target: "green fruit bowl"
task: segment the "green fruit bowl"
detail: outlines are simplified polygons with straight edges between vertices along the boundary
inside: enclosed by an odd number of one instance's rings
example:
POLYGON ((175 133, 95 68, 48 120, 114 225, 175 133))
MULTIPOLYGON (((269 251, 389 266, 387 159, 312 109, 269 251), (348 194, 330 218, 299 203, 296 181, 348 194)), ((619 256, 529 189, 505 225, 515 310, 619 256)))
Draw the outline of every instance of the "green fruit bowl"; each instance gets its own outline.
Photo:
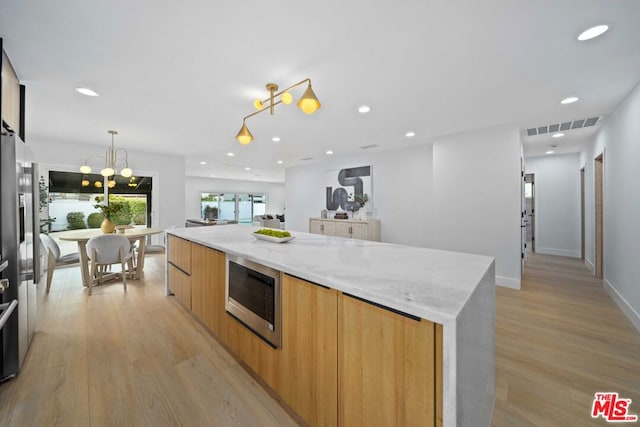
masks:
POLYGON ((257 239, 277 243, 282 243, 290 241, 296 238, 292 235, 287 231, 278 230, 270 229, 261 229, 251 234, 257 239))

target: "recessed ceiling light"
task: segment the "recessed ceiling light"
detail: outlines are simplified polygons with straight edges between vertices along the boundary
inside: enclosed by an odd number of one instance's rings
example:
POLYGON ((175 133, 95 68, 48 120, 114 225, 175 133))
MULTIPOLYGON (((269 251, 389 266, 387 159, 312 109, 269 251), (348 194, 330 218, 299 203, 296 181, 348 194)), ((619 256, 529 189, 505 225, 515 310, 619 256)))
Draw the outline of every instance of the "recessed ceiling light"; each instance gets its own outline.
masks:
POLYGON ((370 107, 366 105, 363 105, 358 108, 358 110, 359 112, 364 114, 370 112, 371 108, 370 107))
POLYGON ((409 132, 407 132, 405 136, 408 138, 411 138, 415 136, 416 135, 415 132, 411 131, 409 132))
POLYGON ((216 176, 214 175, 213 173, 211 176, 212 178, 216 176))
POLYGON ((236 155, 232 152, 229 152, 225 154, 230 157, 232 157, 236 155))
POLYGON ((273 137, 272 140, 274 142, 280 142, 280 138, 276 136, 277 137, 273 137))
POLYGON ((585 41, 593 39, 605 33, 609 29, 609 25, 602 24, 590 28, 582 32, 576 39, 580 41, 585 41))
POLYGON ((561 104, 571 104, 576 102, 580 99, 577 97, 573 96, 565 98, 561 102, 561 104))
POLYGON ((245 170, 249 171, 250 169, 251 171, 251 167, 245 167, 245 170))
POLYGON ((99 96, 99 94, 93 90, 88 88, 82 87, 78 87, 74 89, 80 93, 87 96, 95 97, 99 96))
POLYGON ((552 138, 560 138, 566 135, 563 133, 556 133, 552 135, 552 138))
POLYGON ((205 161, 201 161, 200 163, 201 165, 205 165, 208 163, 205 161))
POLYGON ((552 150, 548 150, 550 151, 546 151, 545 154, 553 154, 556 152, 552 150))
POLYGON ((328 155, 332 155, 333 153, 333 151, 331 150, 327 150, 326 153, 328 155))
POLYGON ((283 164, 283 161, 282 160, 278 160, 277 163, 279 164, 283 164))

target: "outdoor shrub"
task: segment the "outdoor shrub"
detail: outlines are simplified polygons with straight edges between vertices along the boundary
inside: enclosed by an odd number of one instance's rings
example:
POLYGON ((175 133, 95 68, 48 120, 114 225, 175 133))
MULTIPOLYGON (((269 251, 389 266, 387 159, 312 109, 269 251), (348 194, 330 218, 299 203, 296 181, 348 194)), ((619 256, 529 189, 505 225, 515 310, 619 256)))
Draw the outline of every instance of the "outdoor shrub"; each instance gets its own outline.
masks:
POLYGON ((146 200, 142 199, 128 199, 127 201, 129 205, 130 210, 133 220, 134 224, 138 225, 142 225, 146 224, 146 217, 147 211, 146 200))
POLYGON ((87 228, 84 219, 84 212, 69 212, 67 215, 68 229, 71 230, 79 229, 83 229, 87 228))
POLYGON ((144 213, 137 213, 133 215, 133 221, 135 225, 145 225, 146 223, 146 212, 144 213))
POLYGON ((87 219, 87 223, 89 228, 99 228, 104 219, 104 217, 101 213, 97 212, 95 212, 88 215, 87 219))
POLYGON ((109 219, 117 225, 128 225, 131 223, 132 217, 129 205, 128 203, 121 201, 115 201, 111 200, 109 205, 120 205, 121 207, 119 211, 109 219))

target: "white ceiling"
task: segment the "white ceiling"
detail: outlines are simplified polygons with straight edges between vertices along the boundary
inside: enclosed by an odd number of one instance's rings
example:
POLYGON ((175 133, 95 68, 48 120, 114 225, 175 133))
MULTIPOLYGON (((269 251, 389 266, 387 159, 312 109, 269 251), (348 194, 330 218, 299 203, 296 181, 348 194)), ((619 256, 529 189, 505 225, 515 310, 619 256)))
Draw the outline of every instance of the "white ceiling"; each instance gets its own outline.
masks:
MULTIPOLYGON (((640 3, 636 0, 484 0, 434 0, 297 2, 281 0, 155 1, 0 0, 0 36, 22 82, 27 86, 27 137, 81 143, 108 144, 107 129, 118 129, 116 144, 125 148, 185 155, 188 175, 282 182, 284 167, 302 164, 301 158, 324 159, 329 148, 338 156, 353 154, 363 145, 378 144, 377 150, 389 150, 429 141, 436 136, 513 122, 523 128, 595 116, 606 116, 640 80, 640 3), (242 147, 234 138, 256 97, 266 97, 265 83, 272 81, 284 87, 310 76, 323 108, 309 117, 292 105, 276 107, 276 115, 260 114, 246 121, 256 140, 242 147), (583 30, 602 21, 613 26, 603 37, 587 42, 576 42, 576 36, 583 30), (80 85, 97 90, 101 96, 91 99, 73 91, 80 85), (560 105, 558 101, 572 94, 581 98, 577 104, 560 105), (369 104, 373 110, 365 116, 356 111, 360 104, 369 104), (417 132, 413 139, 403 137, 408 130, 417 132), (273 135, 282 138, 278 144, 271 141, 273 135)), ((570 149, 594 132, 570 130, 560 143, 570 149)), ((535 154, 549 144, 541 137, 525 138, 527 152, 535 154)), ((294 91, 294 100, 302 94, 303 87, 294 91)))

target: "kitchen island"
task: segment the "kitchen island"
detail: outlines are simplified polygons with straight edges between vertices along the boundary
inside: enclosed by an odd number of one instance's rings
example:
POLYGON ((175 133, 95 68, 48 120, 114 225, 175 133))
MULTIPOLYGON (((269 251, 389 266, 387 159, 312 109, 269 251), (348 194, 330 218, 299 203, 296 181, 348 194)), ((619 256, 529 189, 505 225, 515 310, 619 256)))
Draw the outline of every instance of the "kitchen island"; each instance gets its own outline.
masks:
POLYGON ((173 295, 288 406, 310 425, 409 425, 490 426, 495 394, 495 348, 494 260, 488 257, 297 232, 293 241, 279 244, 256 239, 251 235, 258 227, 231 225, 226 227, 207 227, 169 230, 167 257, 167 295, 173 295), (227 255, 244 259, 282 272, 282 347, 274 349, 225 312, 227 255))

